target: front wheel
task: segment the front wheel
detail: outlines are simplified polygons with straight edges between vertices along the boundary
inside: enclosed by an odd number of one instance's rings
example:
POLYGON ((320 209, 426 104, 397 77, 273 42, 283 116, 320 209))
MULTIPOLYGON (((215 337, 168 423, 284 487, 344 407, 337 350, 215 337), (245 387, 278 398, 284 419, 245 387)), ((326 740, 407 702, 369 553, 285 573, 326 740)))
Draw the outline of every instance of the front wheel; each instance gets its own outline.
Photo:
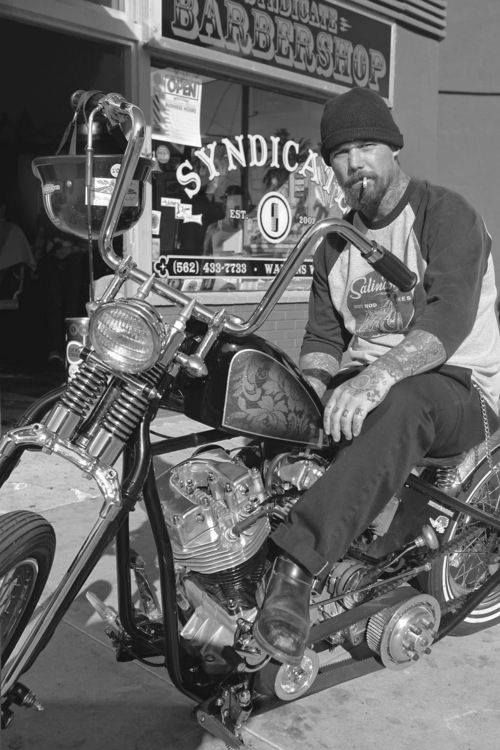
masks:
MULTIPOLYGON (((485 526, 463 513, 453 517, 442 539, 445 544, 465 532, 477 530, 477 535, 462 545, 455 551, 436 560, 430 572, 421 583, 425 591, 436 597, 442 605, 469 594, 480 587, 500 567, 500 533, 485 526)), ((472 473, 467 479, 457 498, 478 509, 500 518, 500 448, 493 453, 491 467, 486 459, 476 466, 472 473)), ((449 633, 452 635, 465 636, 500 623, 500 586, 494 590, 461 622, 449 633)))
POLYGON ((33 613, 48 578, 54 557, 56 540, 53 528, 43 517, 28 511, 13 511, 0 516, 0 630, 1 660, 2 666, 12 651, 33 613))

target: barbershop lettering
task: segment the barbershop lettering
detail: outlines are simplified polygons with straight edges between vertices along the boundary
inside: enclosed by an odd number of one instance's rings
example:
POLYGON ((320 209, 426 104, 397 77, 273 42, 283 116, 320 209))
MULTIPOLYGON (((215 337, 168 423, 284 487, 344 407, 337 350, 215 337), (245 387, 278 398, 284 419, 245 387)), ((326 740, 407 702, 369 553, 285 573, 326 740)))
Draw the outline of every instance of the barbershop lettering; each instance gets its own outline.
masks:
POLYGON ((164 34, 177 40, 212 48, 229 54, 251 58, 256 61, 297 72, 348 87, 357 86, 368 87, 388 97, 388 81, 391 64, 391 25, 342 7, 311 0, 172 0, 163 6, 169 20, 164 26, 164 34))

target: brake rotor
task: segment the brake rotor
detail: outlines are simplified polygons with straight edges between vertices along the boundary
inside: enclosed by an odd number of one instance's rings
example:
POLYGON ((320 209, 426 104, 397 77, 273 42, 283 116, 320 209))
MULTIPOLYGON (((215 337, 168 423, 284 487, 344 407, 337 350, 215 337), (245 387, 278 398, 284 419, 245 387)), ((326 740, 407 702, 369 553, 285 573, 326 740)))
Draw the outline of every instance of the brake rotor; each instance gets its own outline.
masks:
POLYGON ((366 634, 367 643, 370 649, 380 656, 382 662, 387 668, 396 669, 405 668, 411 661, 417 661, 423 654, 429 654, 440 624, 441 610, 439 603, 434 597, 426 594, 414 596, 397 606, 383 610, 369 619, 366 634))

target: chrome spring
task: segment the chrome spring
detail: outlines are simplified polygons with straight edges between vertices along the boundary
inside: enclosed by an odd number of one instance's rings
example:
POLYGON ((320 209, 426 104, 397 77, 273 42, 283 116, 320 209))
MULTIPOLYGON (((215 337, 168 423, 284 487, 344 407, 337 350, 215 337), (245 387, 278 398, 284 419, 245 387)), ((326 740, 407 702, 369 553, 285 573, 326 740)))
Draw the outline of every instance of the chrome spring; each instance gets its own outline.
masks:
POLYGON ((449 488, 455 486, 459 481, 459 476, 458 471, 456 467, 438 467, 435 472, 434 484, 439 488, 449 488))
POLYGON ((142 418, 149 404, 148 398, 141 392, 137 389, 132 390, 133 387, 126 384, 117 400, 113 403, 102 421, 102 426, 107 432, 125 442, 133 431, 142 418))
POLYGON ((65 391, 61 398, 62 403, 75 414, 82 417, 87 414, 101 396, 107 385, 107 373, 96 363, 85 361, 79 367, 76 373, 69 381, 65 391))
POLYGON ((149 385, 153 387, 157 385, 164 373, 164 367, 158 363, 152 367, 141 375, 142 379, 149 385))

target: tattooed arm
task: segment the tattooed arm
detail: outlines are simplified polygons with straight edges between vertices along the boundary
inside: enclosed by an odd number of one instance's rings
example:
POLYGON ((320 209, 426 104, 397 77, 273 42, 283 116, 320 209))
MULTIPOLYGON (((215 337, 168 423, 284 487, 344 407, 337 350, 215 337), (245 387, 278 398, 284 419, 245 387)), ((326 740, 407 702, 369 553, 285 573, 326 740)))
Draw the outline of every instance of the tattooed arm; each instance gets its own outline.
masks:
POLYGON ((311 352, 300 356, 299 365, 303 375, 316 392, 321 400, 330 380, 337 372, 340 366, 338 360, 332 355, 321 352, 311 352))
POLYGON ((359 434, 366 415, 382 402, 390 389, 394 384, 410 376, 428 371, 445 362, 446 354, 443 344, 437 337, 426 331, 414 329, 395 347, 371 364, 358 375, 336 388, 328 401, 324 411, 324 428, 326 433, 331 435, 335 441, 340 441, 342 432, 347 439, 351 439, 359 434))

